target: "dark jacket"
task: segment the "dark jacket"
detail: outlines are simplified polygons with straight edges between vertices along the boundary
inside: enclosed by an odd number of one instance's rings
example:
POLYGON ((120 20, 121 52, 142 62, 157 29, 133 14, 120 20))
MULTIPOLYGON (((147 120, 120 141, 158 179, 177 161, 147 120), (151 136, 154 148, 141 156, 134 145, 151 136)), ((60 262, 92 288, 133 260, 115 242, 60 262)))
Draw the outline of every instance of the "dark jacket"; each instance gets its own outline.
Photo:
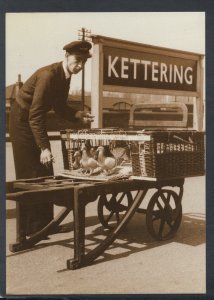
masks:
POLYGON ((52 109, 59 115, 65 119, 71 121, 75 121, 75 115, 76 111, 67 105, 67 101, 70 83, 70 79, 66 79, 62 64, 62 62, 58 62, 39 69, 25 82, 19 91, 16 100, 19 104, 24 110, 28 111, 28 121, 34 136, 37 146, 42 149, 47 148, 50 146, 46 128, 46 113, 52 109))

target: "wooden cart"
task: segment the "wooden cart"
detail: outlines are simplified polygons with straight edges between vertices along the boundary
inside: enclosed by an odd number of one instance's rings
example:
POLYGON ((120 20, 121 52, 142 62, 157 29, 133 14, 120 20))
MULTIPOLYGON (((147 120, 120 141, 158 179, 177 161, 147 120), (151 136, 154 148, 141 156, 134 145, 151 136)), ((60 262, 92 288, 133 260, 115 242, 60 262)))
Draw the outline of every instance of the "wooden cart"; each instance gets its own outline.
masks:
POLYGON ((12 200, 16 202, 16 224, 17 228, 16 243, 10 245, 10 251, 15 252, 31 248, 37 243, 51 234, 69 213, 72 209, 74 220, 74 258, 67 258, 67 269, 76 269, 87 265, 91 263, 111 245, 132 218, 135 212, 145 213, 147 228, 152 237, 158 240, 164 240, 172 238, 176 233, 180 225, 182 217, 182 201, 184 178, 179 178, 164 180, 140 180, 126 179, 118 181, 101 182, 83 181, 78 181, 59 176, 55 177, 46 177, 34 179, 13 181, 7 184, 7 199, 12 200), (26 236, 25 207, 41 202, 52 203, 62 207, 58 215, 46 226, 40 231, 29 237, 26 236), (105 228, 110 229, 106 238, 94 249, 86 253, 85 244, 85 221, 86 205, 94 201, 98 201, 98 215, 100 222, 105 228), (155 189, 146 209, 140 208, 141 203, 145 200, 149 190, 155 189))

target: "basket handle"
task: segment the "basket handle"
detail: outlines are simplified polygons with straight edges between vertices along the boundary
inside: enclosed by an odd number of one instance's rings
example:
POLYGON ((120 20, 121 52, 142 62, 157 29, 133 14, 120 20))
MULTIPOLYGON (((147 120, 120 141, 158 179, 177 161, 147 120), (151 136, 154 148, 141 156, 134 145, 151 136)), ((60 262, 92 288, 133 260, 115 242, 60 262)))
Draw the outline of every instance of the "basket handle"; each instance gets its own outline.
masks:
POLYGON ((184 139, 175 135, 173 135, 173 139, 174 138, 187 144, 197 144, 195 143, 194 143, 190 136, 189 135, 189 139, 190 139, 192 140, 187 141, 184 139))
POLYGON ((136 104, 131 107, 130 112, 129 126, 130 128, 134 128, 136 126, 142 126, 143 128, 148 127, 169 128, 176 127, 185 128, 187 127, 188 111, 187 107, 184 103, 176 102, 167 103, 159 102, 148 103, 144 102, 145 103, 136 104), (177 109, 181 110, 182 114, 182 118, 183 117, 181 121, 176 121, 158 120, 154 120, 153 117, 149 120, 135 120, 134 118, 134 114, 136 109, 150 109, 156 108, 163 109, 177 109))

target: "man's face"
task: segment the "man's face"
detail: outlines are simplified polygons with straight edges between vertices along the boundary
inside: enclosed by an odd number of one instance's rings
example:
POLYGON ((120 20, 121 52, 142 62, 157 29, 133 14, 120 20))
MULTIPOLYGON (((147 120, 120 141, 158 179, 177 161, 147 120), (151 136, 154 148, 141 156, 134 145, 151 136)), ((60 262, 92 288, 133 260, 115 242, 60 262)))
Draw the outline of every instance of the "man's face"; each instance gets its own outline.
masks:
POLYGON ((67 68, 70 73, 76 74, 81 71, 86 61, 87 60, 82 57, 83 56, 74 55, 68 55, 67 58, 67 68))

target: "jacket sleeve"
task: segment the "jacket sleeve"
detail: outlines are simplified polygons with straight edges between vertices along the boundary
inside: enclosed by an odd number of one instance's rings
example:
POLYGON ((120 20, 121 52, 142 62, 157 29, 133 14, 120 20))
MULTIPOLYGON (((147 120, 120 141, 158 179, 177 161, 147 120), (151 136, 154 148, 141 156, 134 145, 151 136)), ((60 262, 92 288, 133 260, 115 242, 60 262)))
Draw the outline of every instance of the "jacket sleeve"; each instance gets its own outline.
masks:
POLYGON ((57 101, 55 101, 53 108, 57 115, 58 115, 64 119, 65 119, 72 122, 74 121, 76 122, 78 121, 75 117, 77 110, 71 107, 67 104, 66 99, 60 99, 57 101))
POLYGON ((38 75, 35 87, 35 89, 31 106, 29 112, 29 123, 36 142, 39 148, 43 149, 48 148, 50 148, 50 143, 48 137, 46 126, 46 110, 45 108, 47 104, 47 102, 46 102, 51 95, 51 85, 52 77, 51 73, 47 71, 44 71, 38 75))

